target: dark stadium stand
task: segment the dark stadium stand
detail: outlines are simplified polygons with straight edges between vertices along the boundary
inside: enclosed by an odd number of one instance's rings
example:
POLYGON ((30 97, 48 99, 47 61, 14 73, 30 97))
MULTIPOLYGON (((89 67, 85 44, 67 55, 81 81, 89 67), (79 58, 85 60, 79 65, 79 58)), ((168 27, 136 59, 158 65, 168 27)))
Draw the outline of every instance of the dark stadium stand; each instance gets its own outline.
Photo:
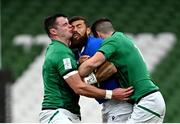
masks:
POLYGON ((0 81, 0 102, 1 100, 0 105, 1 106, 0 113, 0 123, 2 123, 6 122, 6 117, 7 113, 8 113, 6 109, 7 105, 6 101, 5 97, 6 99, 6 83, 7 83, 11 82, 10 78, 11 80, 11 73, 7 70, 0 70, 0 78, 1 76, 0 81))
POLYGON ((4 69, 10 69, 12 73, 13 80, 16 80, 28 66, 35 58, 35 57, 41 53, 43 46, 39 45, 32 45, 32 48, 30 52, 24 52, 22 46, 17 46, 13 45, 13 39, 16 35, 21 34, 28 34, 35 35, 44 33, 42 26, 42 22, 44 17, 50 14, 57 12, 61 12, 65 13, 70 16, 79 15, 85 16, 91 21, 97 18, 102 16, 106 16, 112 19, 115 26, 120 31, 136 34, 145 32, 149 32, 155 34, 162 32, 169 32, 174 33, 177 39, 176 43, 173 48, 168 54, 156 67, 152 75, 155 80, 160 88, 165 98, 167 110, 164 122, 169 123, 175 123, 180 122, 180 110, 178 109, 180 104, 180 83, 179 79, 180 73, 180 18, 180 0, 112 0, 114 1, 106 0, 79 0, 77 1, 65 0, 8 0, 2 0, 2 6, 1 23, 2 29, 1 33, 2 39, 2 60, 2 64, 4 69))

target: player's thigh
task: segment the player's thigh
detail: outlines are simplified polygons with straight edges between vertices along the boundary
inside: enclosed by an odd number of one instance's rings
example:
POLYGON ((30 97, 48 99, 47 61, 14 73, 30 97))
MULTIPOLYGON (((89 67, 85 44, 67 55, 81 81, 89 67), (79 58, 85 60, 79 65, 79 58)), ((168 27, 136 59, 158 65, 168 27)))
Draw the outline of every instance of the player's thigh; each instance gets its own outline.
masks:
POLYGON ((117 122, 122 123, 127 121, 131 113, 132 113, 133 105, 127 102, 123 101, 120 102, 120 101, 117 102, 115 101, 109 104, 112 104, 106 108, 104 108, 107 112, 105 113, 103 117, 106 118, 106 119, 108 123, 117 122))
POLYGON ((71 124, 72 123, 72 119, 63 113, 57 110, 45 110, 41 112, 39 116, 40 118, 40 123, 56 123, 71 124))
POLYGON ((113 122, 118 123, 125 123, 128 119, 130 115, 130 113, 126 114, 123 114, 119 115, 118 113, 116 116, 116 114, 112 116, 109 116, 107 120, 107 123, 115 123, 113 122))
POLYGON ((165 112, 165 103, 163 98, 160 92, 156 92, 154 93, 149 95, 141 99, 139 103, 134 106, 133 111, 129 119, 128 118, 128 122, 137 123, 162 123, 164 118, 165 112))
POLYGON ((162 123, 163 122, 163 118, 161 118, 147 111, 142 109, 143 108, 139 108, 138 106, 135 106, 134 109, 134 111, 131 115, 127 122, 128 123, 162 123))

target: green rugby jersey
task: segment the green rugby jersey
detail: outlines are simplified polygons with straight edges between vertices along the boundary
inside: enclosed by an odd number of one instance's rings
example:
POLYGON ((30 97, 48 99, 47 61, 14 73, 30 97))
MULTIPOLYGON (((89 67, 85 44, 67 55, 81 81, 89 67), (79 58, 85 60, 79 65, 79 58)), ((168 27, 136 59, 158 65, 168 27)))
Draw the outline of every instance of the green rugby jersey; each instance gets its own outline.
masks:
POLYGON ((112 62, 118 69, 117 78, 118 76, 120 84, 122 87, 126 87, 133 86, 134 90, 134 92, 131 96, 130 98, 136 102, 144 95, 159 89, 151 80, 150 75, 147 69, 145 62, 141 53, 132 40, 125 36, 123 33, 119 32, 114 32, 111 37, 109 37, 104 40, 102 45, 99 51, 103 52, 103 53, 108 61, 112 62))
POLYGON ((51 108, 49 109, 63 108, 68 110, 76 114, 80 114, 80 108, 78 103, 79 101, 79 95, 75 94, 75 93, 69 86, 65 81, 63 78, 63 76, 70 72, 74 70, 77 70, 77 65, 74 54, 72 52, 69 48, 69 47, 62 43, 62 42, 54 40, 53 39, 51 44, 49 44, 49 45, 46 52, 45 59, 43 67, 43 71, 44 91, 44 97, 42 105, 43 110, 44 109, 46 109, 51 108))

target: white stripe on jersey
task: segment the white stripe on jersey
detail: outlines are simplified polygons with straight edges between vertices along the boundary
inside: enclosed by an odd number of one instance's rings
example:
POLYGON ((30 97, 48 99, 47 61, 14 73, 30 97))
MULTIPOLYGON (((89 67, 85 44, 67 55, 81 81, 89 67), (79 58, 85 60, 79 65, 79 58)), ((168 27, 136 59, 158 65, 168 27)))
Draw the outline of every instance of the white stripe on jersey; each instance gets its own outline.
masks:
POLYGON ((76 70, 71 72, 70 72, 64 76, 62 77, 65 79, 66 79, 75 74, 79 72, 76 70))

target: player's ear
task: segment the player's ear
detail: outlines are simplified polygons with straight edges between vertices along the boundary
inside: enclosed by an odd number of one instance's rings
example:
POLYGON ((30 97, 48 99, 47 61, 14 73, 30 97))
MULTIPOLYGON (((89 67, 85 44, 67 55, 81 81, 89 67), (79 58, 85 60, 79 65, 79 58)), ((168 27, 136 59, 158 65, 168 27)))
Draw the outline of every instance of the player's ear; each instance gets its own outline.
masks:
POLYGON ((50 34, 54 35, 58 33, 57 32, 55 28, 50 28, 52 29, 49 29, 50 34))
POLYGON ((98 31, 96 31, 97 37, 103 38, 102 37, 102 33, 98 31))
POLYGON ((91 32, 91 30, 88 26, 86 31, 87 35, 89 35, 91 32))

